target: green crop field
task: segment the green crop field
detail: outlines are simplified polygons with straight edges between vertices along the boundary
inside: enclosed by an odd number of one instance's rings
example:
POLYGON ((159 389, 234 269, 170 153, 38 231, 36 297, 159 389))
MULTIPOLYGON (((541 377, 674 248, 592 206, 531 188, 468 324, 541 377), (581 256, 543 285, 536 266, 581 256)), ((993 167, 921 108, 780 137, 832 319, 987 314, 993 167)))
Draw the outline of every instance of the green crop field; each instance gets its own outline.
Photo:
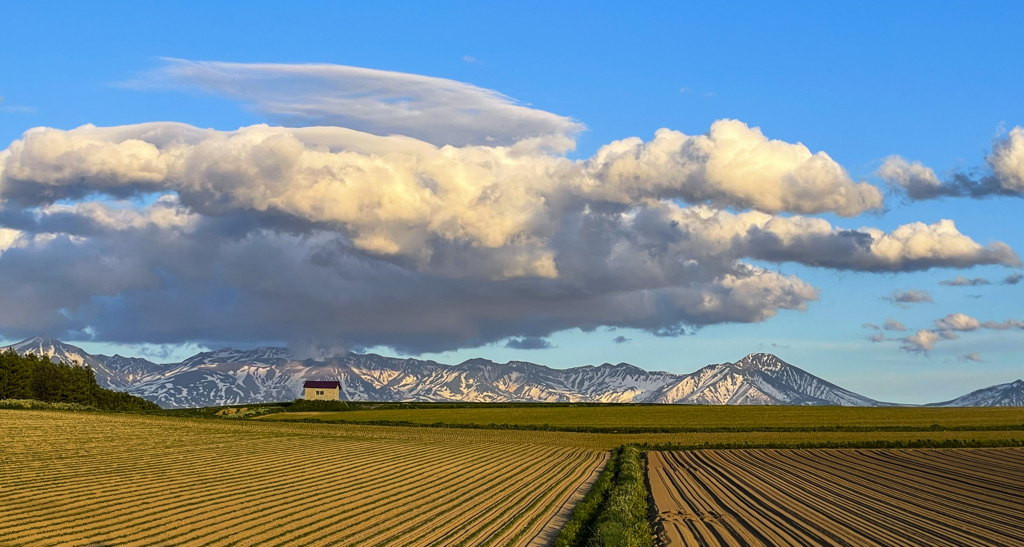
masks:
POLYGON ((937 408, 903 407, 866 408, 846 407, 740 406, 628 405, 571 406, 537 404, 507 407, 421 408, 391 408, 315 413, 279 413, 260 418, 267 421, 314 420, 326 422, 416 424, 488 427, 492 425, 531 428, 604 432, 695 432, 721 430, 743 431, 816 430, 863 431, 951 429, 955 430, 1024 429, 1024 408, 937 408))

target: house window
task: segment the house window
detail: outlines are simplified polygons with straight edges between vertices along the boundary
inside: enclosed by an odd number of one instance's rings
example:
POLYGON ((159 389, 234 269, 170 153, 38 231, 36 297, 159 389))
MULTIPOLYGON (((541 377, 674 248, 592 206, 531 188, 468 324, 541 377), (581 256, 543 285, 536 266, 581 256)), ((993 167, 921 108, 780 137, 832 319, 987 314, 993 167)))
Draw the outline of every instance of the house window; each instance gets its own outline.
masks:
POLYGON ((314 393, 316 393, 316 395, 321 396, 325 394, 326 393, 322 390, 318 390, 314 393))

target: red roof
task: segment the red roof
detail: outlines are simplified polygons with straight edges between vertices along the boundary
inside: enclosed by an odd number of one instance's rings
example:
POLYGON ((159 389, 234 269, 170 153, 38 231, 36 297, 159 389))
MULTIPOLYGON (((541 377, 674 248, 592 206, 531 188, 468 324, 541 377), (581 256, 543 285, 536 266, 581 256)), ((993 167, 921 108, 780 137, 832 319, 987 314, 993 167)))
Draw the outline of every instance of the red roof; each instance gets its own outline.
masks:
POLYGON ((340 389, 340 383, 337 381, 306 381, 304 384, 304 388, 313 388, 340 389))

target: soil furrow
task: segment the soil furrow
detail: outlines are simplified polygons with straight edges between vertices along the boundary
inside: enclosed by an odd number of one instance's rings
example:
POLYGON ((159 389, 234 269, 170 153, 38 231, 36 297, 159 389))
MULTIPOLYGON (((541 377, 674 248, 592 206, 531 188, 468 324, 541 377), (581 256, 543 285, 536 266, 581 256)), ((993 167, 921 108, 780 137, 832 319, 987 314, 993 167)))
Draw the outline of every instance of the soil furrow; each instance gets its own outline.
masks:
POLYGON ((655 526, 664 545, 765 545, 947 546, 1024 545, 1024 526, 1020 517, 1024 503, 1024 451, 995 449, 895 450, 781 450, 715 450, 647 455, 655 526), (711 506, 737 523, 736 527, 710 525, 693 516, 711 506), (747 539, 737 533, 741 528, 753 531, 747 539))

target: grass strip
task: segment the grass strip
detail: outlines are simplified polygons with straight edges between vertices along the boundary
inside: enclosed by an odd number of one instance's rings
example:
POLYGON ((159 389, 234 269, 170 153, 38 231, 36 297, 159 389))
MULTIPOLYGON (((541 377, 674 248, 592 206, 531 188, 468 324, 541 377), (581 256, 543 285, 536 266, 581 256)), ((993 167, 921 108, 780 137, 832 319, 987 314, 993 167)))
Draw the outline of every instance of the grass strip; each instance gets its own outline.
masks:
POLYGON ((720 449, 895 449, 918 448, 995 448, 1024 447, 1024 440, 1016 439, 970 439, 966 440, 956 439, 916 439, 907 441, 874 440, 858 441, 838 441, 787 443, 712 443, 696 444, 662 443, 655 444, 645 443, 630 446, 642 451, 670 451, 720 449))
POLYGON ((585 541, 589 538, 591 529, 612 486, 618 465, 619 456, 622 451, 621 447, 613 450, 605 467, 582 500, 576 505, 569 519, 553 543, 553 547, 582 547, 585 541))
POLYGON ((48 402, 31 399, 2 399, 0 402, 0 409, 11 410, 51 410, 74 411, 93 411, 98 410, 94 407, 77 403, 63 402, 48 402))
POLYGON ((645 467, 641 458, 641 452, 636 446, 626 445, 621 450, 614 482, 593 527, 593 535, 587 542, 587 546, 616 547, 652 547, 652 533, 648 519, 648 495, 645 477, 645 467))

